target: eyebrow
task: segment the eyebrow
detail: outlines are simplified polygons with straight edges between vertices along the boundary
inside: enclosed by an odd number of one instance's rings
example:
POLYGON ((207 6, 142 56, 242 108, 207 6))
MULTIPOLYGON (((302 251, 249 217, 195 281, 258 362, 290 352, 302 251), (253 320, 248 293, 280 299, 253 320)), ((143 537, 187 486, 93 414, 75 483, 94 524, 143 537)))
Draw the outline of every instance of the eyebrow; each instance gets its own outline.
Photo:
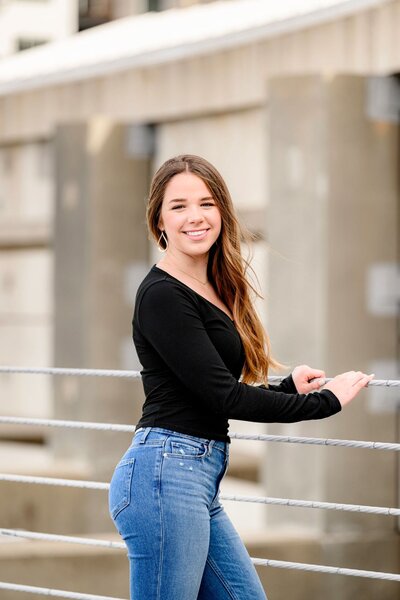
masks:
MULTIPOLYGON (((169 200, 169 203, 178 202, 185 202, 188 200, 185 198, 177 198, 169 200)), ((200 199, 200 202, 207 200, 213 200, 215 199, 211 196, 207 196, 200 199)))

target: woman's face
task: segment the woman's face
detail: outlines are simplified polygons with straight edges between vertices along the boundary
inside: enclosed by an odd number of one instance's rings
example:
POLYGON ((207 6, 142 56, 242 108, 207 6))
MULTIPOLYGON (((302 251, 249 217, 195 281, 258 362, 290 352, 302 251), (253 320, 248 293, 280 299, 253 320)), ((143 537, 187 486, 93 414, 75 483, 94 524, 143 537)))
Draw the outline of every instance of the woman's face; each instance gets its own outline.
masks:
POLYGON ((201 178, 191 173, 184 172, 173 176, 166 187, 160 215, 159 228, 164 229, 168 239, 168 251, 179 252, 193 256, 207 254, 221 232, 221 217, 219 209, 208 188, 201 178))

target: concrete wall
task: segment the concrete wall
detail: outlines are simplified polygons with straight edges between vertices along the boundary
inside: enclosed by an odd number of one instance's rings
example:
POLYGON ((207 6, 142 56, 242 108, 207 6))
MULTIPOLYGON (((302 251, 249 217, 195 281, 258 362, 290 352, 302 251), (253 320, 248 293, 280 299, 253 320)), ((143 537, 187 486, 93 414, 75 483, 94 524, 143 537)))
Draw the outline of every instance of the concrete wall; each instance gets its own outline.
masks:
MULTIPOLYGON (((52 364, 52 317, 53 311, 51 289, 53 266, 51 252, 47 249, 15 249, 0 251, 0 277, 2 293, 0 295, 0 363, 4 365, 43 366, 52 364)), ((51 413, 51 381, 45 376, 2 374, 0 378, 0 413, 4 415, 16 415, 47 418, 51 413)))
POLYGON ((54 187, 53 174, 53 149, 51 143, 47 140, 35 139, 37 140, 25 140, 24 144, 8 145, 0 148, 0 173, 1 181, 0 194, 1 226, 5 229, 17 224, 16 221, 30 224, 43 222, 50 223, 53 213, 53 193, 54 187))

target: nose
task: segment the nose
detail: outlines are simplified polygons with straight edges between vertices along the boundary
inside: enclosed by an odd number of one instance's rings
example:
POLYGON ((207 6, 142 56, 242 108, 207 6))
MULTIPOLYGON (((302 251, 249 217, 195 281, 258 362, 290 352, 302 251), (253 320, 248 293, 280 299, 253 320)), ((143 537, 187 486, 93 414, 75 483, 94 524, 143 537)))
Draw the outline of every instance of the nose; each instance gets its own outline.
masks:
POLYGON ((202 213, 200 207, 192 207, 189 212, 188 215, 188 222, 191 223, 201 222, 204 218, 202 213))

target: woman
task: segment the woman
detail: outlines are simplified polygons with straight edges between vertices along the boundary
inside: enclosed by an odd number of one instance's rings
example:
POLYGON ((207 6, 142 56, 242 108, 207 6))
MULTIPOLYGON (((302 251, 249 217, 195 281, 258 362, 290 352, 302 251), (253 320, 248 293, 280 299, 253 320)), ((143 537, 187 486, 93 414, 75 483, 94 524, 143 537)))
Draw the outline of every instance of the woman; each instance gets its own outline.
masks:
POLYGON ((151 186, 147 212, 148 229, 164 254, 143 280, 137 292, 133 322, 133 339, 143 369, 141 373, 146 399, 132 444, 117 465, 111 482, 109 498, 110 513, 129 550, 131 600, 260 600, 266 597, 255 569, 243 544, 219 502, 219 486, 228 464, 228 418, 260 422, 291 422, 328 417, 340 411, 373 377, 359 372, 348 372, 336 377, 320 391, 325 375, 321 370, 299 365, 279 386, 267 386, 268 369, 279 366, 270 356, 268 339, 250 300, 251 287, 245 276, 247 264, 241 255, 240 243, 243 232, 236 218, 229 192, 222 177, 212 165, 198 156, 182 155, 166 161, 155 174, 151 186))

